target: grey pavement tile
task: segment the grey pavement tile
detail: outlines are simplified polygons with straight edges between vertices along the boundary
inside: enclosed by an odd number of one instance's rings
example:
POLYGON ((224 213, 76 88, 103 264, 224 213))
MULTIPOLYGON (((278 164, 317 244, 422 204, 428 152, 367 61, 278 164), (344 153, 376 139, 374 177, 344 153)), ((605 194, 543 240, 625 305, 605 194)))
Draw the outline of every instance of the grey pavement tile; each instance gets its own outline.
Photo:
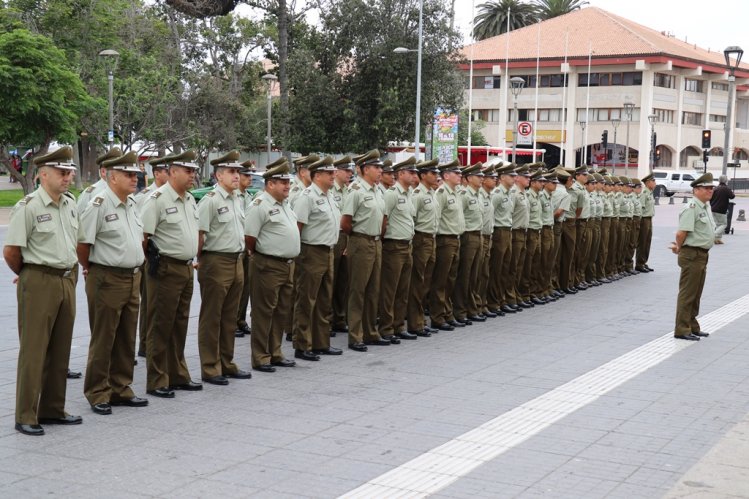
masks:
POLYGON ((554 473, 535 483, 525 491, 518 495, 518 497, 531 497, 535 494, 549 497, 568 498, 598 498, 603 497, 618 486, 620 482, 596 478, 584 477, 572 474, 554 473))
POLYGON ((360 448, 365 445, 361 442, 340 437, 338 438, 325 438, 317 435, 313 435, 291 443, 284 447, 291 451, 305 452, 319 456, 324 456, 335 457, 360 448))
POLYGON ((293 481, 298 474, 298 472, 265 466, 259 466, 258 464, 245 462, 231 466, 208 477, 209 480, 254 488, 264 490, 278 482, 287 481, 293 481))
POLYGON ((564 466, 570 458, 564 455, 517 448, 506 452, 489 462, 473 470, 468 476, 472 478, 489 481, 493 480, 525 487, 529 487, 545 477, 554 470, 564 466))
POLYGON ((306 453, 298 450, 280 449, 274 449, 262 455, 246 461, 249 464, 255 464, 261 467, 268 467, 282 469, 299 472, 313 472, 319 467, 324 465, 330 458, 316 454, 306 453))
POLYGON ((400 464, 391 462, 386 464, 381 463, 367 462, 363 460, 353 459, 349 457, 339 457, 321 461, 315 463, 315 467, 308 471, 313 473, 350 480, 357 482, 364 483, 392 469, 395 465, 400 464))
POLYGON ((386 466, 395 467, 412 459, 420 455, 424 450, 417 450, 405 448, 399 446, 383 444, 382 442, 377 441, 342 455, 340 459, 350 459, 370 463, 388 465, 386 466))
POLYGON ((610 493, 605 496, 608 499, 651 499, 657 497, 661 497, 665 491, 663 488, 651 487, 629 483, 621 483, 614 489, 610 493))
POLYGON ((645 467, 640 467, 627 479, 627 483, 649 487, 668 489, 682 476, 683 472, 674 472, 645 467))
POLYGON ((161 494, 160 497, 167 499, 201 499, 209 497, 242 498, 247 498, 259 492, 260 489, 215 481, 201 478, 182 485, 168 492, 161 494))
POLYGON ((294 480, 284 480, 278 481, 267 487, 271 491, 310 497, 323 498, 336 497, 349 491, 360 485, 360 481, 309 473, 296 473, 294 480))
POLYGON ((468 477, 462 478, 431 497, 438 499, 462 499, 483 498, 487 499, 516 497, 524 491, 527 487, 494 480, 484 480, 468 477))
POLYGON ((70 493, 74 495, 75 491, 80 487, 76 484, 52 480, 41 477, 31 477, 8 484, 3 486, 2 493, 3 497, 37 497, 58 495, 65 496, 70 493))
POLYGON ((23 480, 29 477, 29 475, 18 474, 16 473, 11 473, 4 471, 0 471, 0 488, 3 488, 13 483, 18 481, 23 480))

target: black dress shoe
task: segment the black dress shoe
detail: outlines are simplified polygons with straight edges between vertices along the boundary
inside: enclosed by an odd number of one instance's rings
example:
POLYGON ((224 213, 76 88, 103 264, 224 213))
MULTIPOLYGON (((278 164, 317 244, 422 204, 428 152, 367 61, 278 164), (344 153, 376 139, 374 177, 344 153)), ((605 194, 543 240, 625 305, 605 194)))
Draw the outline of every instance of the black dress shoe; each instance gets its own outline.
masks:
POLYGON ((293 340, 292 333, 286 333, 285 338, 286 341, 288 342, 292 342, 293 340))
POLYGON ((137 356, 142 358, 146 358, 146 352, 143 350, 138 350, 137 355, 137 356))
POLYGON ((111 401, 109 405, 114 406, 142 407, 148 406, 149 400, 135 396, 133 398, 116 401, 111 401))
POLYGON ((228 385, 229 384, 229 380, 225 377, 221 375, 216 375, 218 376, 208 377, 203 377, 202 380, 207 383, 215 385, 224 386, 228 385))
POLYGON ((572 287, 566 289, 563 291, 567 294, 575 294, 579 291, 578 290, 572 287))
POLYGON ((508 305, 503 305, 500 310, 501 312, 508 313, 513 314, 511 313, 516 313, 516 310, 508 305))
POLYGON ((337 332, 331 330, 329 333, 329 337, 333 338, 336 337, 337 333, 337 332))
POLYGON ((332 347, 328 347, 327 349, 313 349, 312 352, 319 355, 342 355, 343 351, 340 349, 332 347))
POLYGON ((355 351, 362 352, 367 352, 368 348, 367 347, 364 343, 356 343, 348 345, 348 348, 355 351))
POLYGON ((689 333, 691 334, 683 335, 684 336, 677 335, 673 336, 677 339, 680 339, 692 341, 700 341, 700 337, 696 335, 689 333))
POLYGON ((391 344, 392 343, 388 340, 381 338, 380 339, 372 340, 365 340, 364 343, 365 345, 382 346, 386 346, 391 344))
POLYGON ((439 330, 433 327, 427 326, 425 324, 424 329, 425 331, 433 334, 439 332, 439 330))
POLYGON ((644 267, 650 272, 654 272, 654 269, 650 267, 646 264, 644 267))
POLYGON ((82 373, 80 372, 74 372, 69 369, 67 369, 67 373, 66 377, 69 379, 78 379, 82 377, 82 373))
POLYGON ((269 364, 264 364, 256 367, 253 367, 254 370, 267 373, 272 373, 276 371, 275 367, 274 367, 269 364))
POLYGON ((469 326, 473 324, 472 320, 469 318, 465 318, 463 319, 456 319, 456 321, 463 324, 467 326, 469 326))
POLYGON ((163 398, 174 398, 175 394, 173 390, 167 387, 163 387, 152 390, 147 391, 147 394, 158 397, 163 398))
POLYGON ((598 282, 606 284, 611 283, 611 279, 610 281, 609 279, 605 277, 598 280, 600 281, 598 282))
POLYGON ((228 374, 224 374, 225 378, 240 379, 251 379, 252 375, 250 372, 239 369, 236 372, 228 374))
POLYGON ((94 413, 101 415, 112 415, 112 409, 110 403, 98 403, 93 405, 92 403, 91 408, 94 413))
POLYGON ((296 362, 292 360, 287 359, 283 359, 279 361, 272 361, 271 364, 272 366, 281 367, 294 367, 296 366, 296 362))
POLYGON ((697 331, 699 332, 692 332, 691 334, 698 337, 709 337, 710 335, 709 333, 701 331, 697 331))
POLYGON ((417 335, 411 333, 406 331, 402 331, 404 332, 395 333, 397 337, 403 340, 415 340, 418 338, 417 335))
POLYGON ((38 420, 39 424, 43 424, 52 425, 50 424, 59 425, 77 425, 82 423, 82 419, 81 416, 65 415, 64 417, 54 418, 39 418, 38 420))
POLYGON ((461 328, 466 327, 466 324, 462 322, 460 322, 456 320, 451 320, 446 323, 456 328, 461 328))
POLYGON ((238 337, 251 334, 251 329, 249 325, 246 324, 242 326, 238 326, 236 330, 235 331, 235 336, 239 336, 238 337))
POLYGON ((632 275, 636 275, 642 273, 638 270, 633 268, 634 269, 629 269, 629 271, 632 275))
POLYGON ((294 354, 294 357, 298 359, 310 361, 319 361, 320 357, 310 351, 306 351, 297 349, 294 354))
POLYGON ((392 344, 400 344, 401 342, 399 338, 395 335, 386 335, 388 336, 383 336, 383 340, 384 339, 388 341, 392 344))
POLYGON ((170 388, 174 390, 195 391, 199 391, 203 389, 203 385, 192 381, 189 381, 186 383, 176 385, 172 385, 170 388))
POLYGON ((331 328, 332 332, 335 333, 348 333, 349 329, 347 325, 343 324, 345 325, 336 325, 331 328))
POLYGON ((455 329, 452 325, 447 323, 442 323, 444 324, 433 324, 433 328, 435 328, 440 331, 454 331, 455 329))
POLYGON ((45 434, 44 430, 42 426, 38 424, 32 424, 34 425, 17 423, 16 422, 15 427, 16 431, 26 435, 35 436, 41 436, 45 434))
POLYGON ((495 312, 491 311, 484 311, 483 314, 485 318, 495 318, 499 315, 495 312))
POLYGON ((235 338, 240 338, 245 336, 245 333, 240 329, 236 329, 234 335, 235 333, 235 338))
POLYGON ((530 302, 536 305, 545 305, 546 303, 545 301, 537 297, 533 297, 530 302))
POLYGON ((134 364, 132 365, 137 366, 138 364, 138 360, 136 359, 134 359, 134 364))
POLYGON ((432 335, 433 334, 425 329, 418 331, 409 331, 409 333, 414 335, 418 337, 431 337, 432 335))

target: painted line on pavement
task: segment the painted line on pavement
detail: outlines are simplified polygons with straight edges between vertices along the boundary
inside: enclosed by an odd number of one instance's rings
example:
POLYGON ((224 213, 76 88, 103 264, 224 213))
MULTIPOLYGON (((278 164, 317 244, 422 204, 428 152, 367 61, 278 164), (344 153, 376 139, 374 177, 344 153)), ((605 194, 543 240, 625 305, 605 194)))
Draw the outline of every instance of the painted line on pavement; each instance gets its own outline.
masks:
MULTIPOLYGON (((375 478, 340 497, 345 498, 405 498, 426 497, 443 489, 480 466, 536 435, 560 420, 683 350, 698 343, 674 339, 672 331, 598 367, 463 434, 375 478)), ((738 299, 700 318, 701 327, 712 334, 734 321, 749 313, 749 294, 738 299)))

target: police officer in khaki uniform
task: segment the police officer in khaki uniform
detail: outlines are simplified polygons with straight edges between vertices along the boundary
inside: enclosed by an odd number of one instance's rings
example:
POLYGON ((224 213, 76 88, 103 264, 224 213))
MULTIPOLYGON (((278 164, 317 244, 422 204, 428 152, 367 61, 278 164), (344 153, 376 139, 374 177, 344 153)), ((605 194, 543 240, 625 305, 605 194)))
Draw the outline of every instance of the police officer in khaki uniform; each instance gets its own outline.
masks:
POLYGON ((639 235, 641 223, 642 207, 640 201, 640 195, 642 191, 642 184, 640 180, 636 178, 632 178, 631 181, 632 191, 630 195, 633 207, 632 232, 628 255, 629 267, 633 273, 638 274, 641 272, 632 266, 636 266, 635 257, 636 252, 639 242, 639 235))
POLYGON ((512 251, 512 217, 514 205, 514 198, 510 193, 517 175, 514 171, 515 164, 507 164, 496 169, 499 176, 499 184, 494 191, 492 197, 494 231, 492 238, 491 261, 491 273, 488 287, 487 298, 490 310, 501 315, 508 313, 515 313, 516 309, 508 305, 509 286, 512 286, 510 278, 510 267, 512 251))
POLYGON ((330 346, 329 321, 333 291, 333 261, 335 247, 338 239, 341 215, 333 197, 332 190, 336 168, 332 157, 328 156, 323 159, 309 165, 312 184, 297 198, 294 209, 301 237, 301 252, 296 262, 296 297, 293 330, 293 338, 296 358, 304 360, 315 361, 320 359, 319 355, 342 355, 342 350, 330 346))
POLYGON ((529 186, 530 174, 527 165, 514 169, 517 176, 510 193, 513 199, 512 224, 512 247, 509 268, 509 281, 507 289, 508 295, 508 306, 518 311, 524 308, 530 308, 534 305, 523 300, 520 290, 526 254, 527 231, 530 217, 528 198, 526 190, 529 186))
POLYGON ((437 230, 435 263, 430 291, 430 315, 432 327, 440 330, 451 331, 458 327, 466 327, 466 323, 457 321, 453 313, 452 296, 457 278, 460 250, 460 238, 465 230, 465 224, 462 204, 459 199, 456 189, 460 184, 462 176, 458 160, 438 166, 444 184, 436 190, 435 198, 437 205, 437 230))
POLYGON ((575 257, 577 234, 576 219, 581 210, 578 206, 579 200, 579 196, 577 190, 573 188, 575 180, 574 176, 574 170, 570 171, 565 169, 557 174, 569 197, 565 203, 566 207, 563 217, 562 236, 560 250, 559 285, 562 290, 565 294, 574 294, 578 291, 575 285, 575 257))
POLYGON ((483 179, 483 164, 479 162, 464 168, 461 173, 466 185, 459 193, 459 197, 462 207, 465 225, 465 230, 461 236, 457 278, 455 288, 452 296, 455 319, 459 322, 469 325, 474 321, 479 322, 486 322, 486 317, 481 313, 474 291, 479 281, 479 276, 483 263, 483 251, 482 230, 484 223, 480 192, 483 179))
POLYGON ((474 298, 477 304, 480 314, 488 318, 496 318, 498 314, 489 310, 487 294, 490 275, 490 261, 492 242, 492 236, 494 228, 494 212, 491 200, 492 193, 496 187, 498 176, 493 166, 490 166, 482 169, 483 176, 479 193, 479 202, 482 213, 482 221, 481 236, 482 240, 481 255, 481 264, 479 269, 477 285, 474 288, 474 298))
POLYGON ((575 181, 573 185, 573 192, 577 196, 576 219, 576 232, 575 253, 573 265, 574 271, 572 275, 572 285, 579 290, 585 290, 589 287, 585 280, 585 272, 590 249, 590 236, 588 225, 591 212, 590 201, 590 197, 585 185, 588 181, 588 172, 586 166, 579 166, 575 172, 575 181))
POLYGON ((415 165, 420 183, 412 192, 412 201, 414 208, 414 235, 412 243, 412 264, 407 311, 407 318, 408 332, 423 337, 428 337, 437 330, 432 330, 425 323, 425 305, 431 284, 436 252, 437 210, 435 194, 437 188, 439 171, 437 167, 438 160, 421 161, 415 165))
POLYGON ((609 283, 612 281, 608 279, 609 257, 609 250, 613 211, 612 201, 610 195, 613 183, 610 176, 602 176, 602 182, 599 182, 600 189, 599 193, 601 204, 601 211, 602 215, 601 222, 601 236, 599 248, 599 260, 597 268, 598 272, 597 281, 604 283, 609 283))
POLYGON ((296 362, 284 358, 281 348, 283 331, 293 306, 292 291, 294 284, 294 260, 300 253, 300 236, 296 216, 288 202, 291 177, 286 161, 264 172, 265 190, 255 197, 245 218, 245 239, 247 250, 251 253, 250 290, 252 332, 251 341, 252 369, 268 373, 275 372, 276 367, 294 367, 296 362))
POLYGON ((379 150, 373 150, 354 159, 361 172, 361 177, 352 185, 348 195, 344 201, 341 223, 342 230, 349 235, 347 254, 352 264, 349 269, 349 293, 347 313, 349 324, 349 349, 361 352, 367 351, 367 345, 391 345, 390 341, 382 338, 377 331, 376 320, 379 294, 382 251, 381 236, 383 231, 384 201, 377 188, 381 176, 382 166, 379 150))
MULTIPOLYGON (((309 165, 320 160, 319 156, 312 154, 310 155, 301 157, 294 160, 292 160, 296 170, 296 174, 291 181, 288 201, 292 209, 296 199, 311 183, 309 168, 309 165)), ((285 158, 280 158, 276 161, 267 166, 279 164, 280 160, 285 158)))
POLYGON ((655 204, 653 194, 655 186, 655 179, 652 173, 642 179, 643 187, 639 197, 641 208, 641 215, 639 236, 636 260, 636 270, 643 272, 651 272, 654 270, 647 265, 652 238, 652 219, 654 215, 654 208, 655 204))
POLYGON ((702 331, 696 317, 699 315, 700 301, 705 282, 708 253, 714 242, 715 223, 709 204, 713 191, 713 177, 711 173, 705 173, 690 184, 693 189, 693 197, 679 215, 679 224, 675 239, 671 246, 672 252, 678 255, 678 263, 681 268, 674 334, 676 338, 696 341, 702 337, 706 337, 710 334, 702 331))
POLYGON ((193 293, 194 270, 193 261, 198 252, 199 218, 196 202, 188 190, 193 184, 199 165, 195 163, 196 155, 194 151, 189 150, 182 153, 165 157, 164 161, 169 167, 169 181, 151 194, 144 203, 141 215, 146 243, 151 239, 151 248, 158 249, 158 263, 153 249, 147 252, 148 331, 147 336, 147 394, 163 398, 173 398, 175 389, 192 391, 201 390, 203 385, 191 380, 184 354, 191 298, 193 293))
POLYGON ((590 286, 600 286, 595 277, 598 260, 598 246, 600 242, 600 229, 599 198, 597 190, 598 180, 595 173, 589 172, 588 179, 585 188, 588 195, 590 206, 590 214, 587 229, 589 246, 588 257, 584 265, 583 279, 586 284, 590 286))
POLYGON ((34 159, 41 187, 17 203, 11 214, 2 257, 17 276, 19 347, 16 390, 15 429, 23 434, 39 436, 44 434, 43 424, 81 424, 81 416, 72 416, 65 413, 66 378, 75 314, 75 289, 78 271, 76 251, 76 243, 79 224, 78 213, 74 197, 68 192, 76 167, 72 162, 73 150, 67 146, 34 159))
POLYGON ((202 380, 213 385, 228 385, 228 378, 241 379, 251 379, 251 373, 239 369, 234 362, 234 347, 237 312, 244 280, 243 257, 245 253, 244 234, 245 215, 241 201, 236 192, 239 186, 239 170, 243 168, 238 160, 241 154, 237 151, 231 151, 225 155, 211 161, 217 181, 214 189, 206 194, 198 203, 199 227, 198 252, 198 281, 200 285, 201 304, 198 331, 198 341, 202 380))
MULTIPOLYGON (((334 256, 332 312, 329 321, 331 325, 331 336, 335 336, 337 332, 347 333, 348 329, 346 316, 348 280, 348 259, 345 253, 348 242, 348 235, 339 229, 338 240, 334 249, 334 256)), ((345 156, 333 162, 335 167, 334 184, 331 190, 338 211, 342 212, 344 200, 348 194, 350 184, 354 169, 354 164, 350 156, 345 156)))
POLYGON ((554 266, 554 260, 556 240, 554 232, 555 220, 552 199, 558 185, 557 174, 553 171, 543 173, 543 187, 539 195, 539 200, 541 207, 541 221, 542 225, 540 241, 540 268, 536 274, 537 278, 535 289, 535 293, 542 301, 556 301, 558 297, 553 286, 552 273, 554 266))
POLYGON ((84 393, 94 412, 101 415, 111 415, 113 405, 140 407, 148 405, 148 399, 136 397, 130 385, 133 381, 133 363, 138 315, 140 284, 144 259, 143 248, 143 229, 133 195, 137 187, 137 155, 132 151, 122 156, 104 161, 101 165, 107 169, 106 177, 108 186, 94 198, 81 212, 77 251, 79 261, 85 280, 91 335, 84 387, 84 393))
POLYGON ((381 270, 379 309, 379 335, 395 344, 400 343, 400 339, 415 340, 417 336, 406 331, 405 323, 412 266, 412 240, 414 236, 414 218, 415 210, 410 189, 412 178, 417 173, 414 156, 394 165, 393 169, 396 180, 395 185, 385 192, 384 200, 385 230, 383 236, 383 256, 381 270))
POLYGON ((542 201, 540 197, 545 182, 541 169, 536 169, 530 176, 530 185, 526 191, 527 195, 529 216, 526 240, 526 255, 521 277, 519 290, 523 302, 539 305, 547 303, 540 299, 537 293, 537 284, 542 273, 541 252, 541 234, 543 225, 542 216, 542 201))
POLYGON ((107 187, 106 174, 106 169, 101 165, 104 161, 123 156, 119 147, 113 147, 102 155, 98 156, 95 161, 99 169, 99 180, 85 189, 80 193, 77 202, 80 212, 86 207, 91 199, 103 191, 107 187))
MULTIPOLYGON (((238 310, 235 337, 242 337, 251 334, 251 329, 247 321, 247 309, 249 304, 250 284, 250 260, 248 252, 244 251, 242 260, 243 262, 243 281, 238 310)), ((254 164, 250 159, 240 164, 242 167, 239 171, 240 176, 239 183, 239 188, 236 193, 240 200, 242 213, 246 215, 253 198, 248 189, 252 184, 253 174, 256 170, 254 164)))

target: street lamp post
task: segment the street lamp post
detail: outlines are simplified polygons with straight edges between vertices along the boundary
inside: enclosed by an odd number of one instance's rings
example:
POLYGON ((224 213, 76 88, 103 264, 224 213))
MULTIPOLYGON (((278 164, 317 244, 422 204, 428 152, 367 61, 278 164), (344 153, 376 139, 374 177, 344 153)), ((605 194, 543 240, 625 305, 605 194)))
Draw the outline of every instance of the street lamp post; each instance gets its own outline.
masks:
POLYGON ((652 171, 655 165, 656 157, 656 146, 657 148, 656 140, 656 136, 654 127, 658 120, 658 115, 652 114, 647 117, 651 127, 650 153, 649 158, 649 170, 652 171))
POLYGON ((739 46, 729 46, 724 51, 724 55, 729 72, 728 82, 729 86, 728 93, 726 122, 724 144, 724 150, 722 166, 722 175, 727 175, 727 168, 730 144, 730 136, 732 128, 732 113, 733 103, 735 96, 735 71, 739 65, 744 52, 739 46), (735 63, 731 60, 733 55, 735 63))
POLYGON ((113 111, 113 86, 114 72, 120 54, 116 51, 111 49, 107 49, 100 51, 98 55, 101 57, 107 70, 108 82, 108 110, 109 114, 108 119, 108 139, 109 149, 112 149, 114 138, 113 111))
POLYGON ((418 42, 418 47, 416 50, 400 47, 394 49, 394 53, 400 54, 417 51, 417 77, 416 100, 415 123, 415 137, 414 141, 415 157, 416 161, 420 161, 420 127, 421 118, 420 114, 421 102, 421 87, 422 65, 423 26, 423 0, 419 0, 419 7, 418 42))
POLYGON ((611 120, 612 125, 614 132, 614 142, 612 156, 612 174, 616 175, 615 174, 616 170, 617 150, 617 129, 621 122, 621 120, 616 118, 611 120))
POLYGON ((624 103, 625 114, 627 118, 626 135, 625 158, 625 176, 628 176, 629 154, 630 127, 632 119, 635 104, 627 99, 624 103))
MULTIPOLYGON (((524 88, 525 82, 523 78, 515 76, 510 79, 511 91, 513 95, 514 99, 513 109, 514 111, 515 122, 513 130, 513 140, 512 159, 512 163, 516 164, 517 135, 518 131, 519 117, 517 105, 517 98, 524 88)), ((535 161, 535 150, 534 153, 533 151, 535 161)))
POLYGON ((578 122, 582 129, 581 138, 582 142, 581 153, 581 164, 586 165, 586 152, 587 147, 585 143, 585 130, 587 123, 584 119, 578 122))
POLYGON ((271 89, 273 82, 277 80, 277 76, 269 73, 263 75, 262 78, 267 84, 267 134, 266 138, 267 164, 271 164, 271 150, 272 142, 271 138, 272 130, 272 98, 271 89))

